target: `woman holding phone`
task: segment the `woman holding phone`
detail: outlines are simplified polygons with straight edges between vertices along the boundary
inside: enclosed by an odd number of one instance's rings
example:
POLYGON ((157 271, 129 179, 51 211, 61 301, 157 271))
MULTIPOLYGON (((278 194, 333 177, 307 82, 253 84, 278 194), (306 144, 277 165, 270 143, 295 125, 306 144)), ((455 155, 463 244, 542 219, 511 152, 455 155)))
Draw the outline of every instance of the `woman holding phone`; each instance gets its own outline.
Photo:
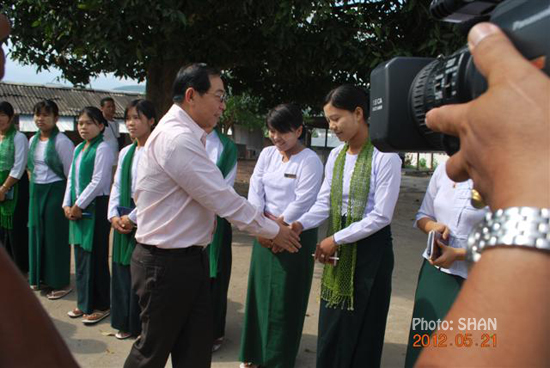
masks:
MULTIPOLYGON (((446 174, 446 163, 438 166, 434 172, 429 184, 421 206, 416 216, 415 226, 428 235, 432 231, 433 245, 429 244, 423 254, 424 260, 418 278, 413 315, 413 321, 417 318, 432 321, 443 320, 457 296, 464 281, 467 277, 468 269, 465 261, 467 237, 472 229, 483 217, 487 212, 489 208, 477 209, 471 206, 471 192, 473 188, 473 183, 471 179, 460 183, 453 182, 446 174)), ((415 335, 429 334, 433 332, 415 327, 411 324, 405 367, 413 367, 422 349, 418 339, 415 335)))

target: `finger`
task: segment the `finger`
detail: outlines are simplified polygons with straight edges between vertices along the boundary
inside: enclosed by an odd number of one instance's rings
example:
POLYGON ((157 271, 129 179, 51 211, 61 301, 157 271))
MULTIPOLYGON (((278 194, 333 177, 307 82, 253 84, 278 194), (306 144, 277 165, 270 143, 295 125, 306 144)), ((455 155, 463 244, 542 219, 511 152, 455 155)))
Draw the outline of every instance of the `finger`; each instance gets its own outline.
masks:
MULTIPOLYGON (((299 242, 299 237, 295 238, 291 238, 290 240, 292 244, 293 245, 298 249, 302 248, 301 247, 300 240, 299 242)), ((294 234, 293 232, 292 234, 294 234)))
POLYGON ((467 104, 451 104, 432 109, 426 113, 426 123, 429 128, 434 131, 444 133, 458 137, 460 130, 460 125, 466 120, 467 114, 467 104))
POLYGON ((436 243, 441 250, 442 248, 442 250, 447 247, 446 245, 439 240, 436 240, 436 243))
POLYGON ((459 149, 459 151, 449 158, 449 159, 446 163, 446 171, 449 178, 457 182, 462 182, 468 180, 470 177, 468 170, 469 167, 465 159, 463 151, 459 149))
POLYGON ((296 248, 290 240, 291 239, 284 241, 284 244, 280 244, 284 247, 283 248, 292 253, 298 252, 296 248))
POLYGON ((448 240, 449 236, 449 228, 445 226, 444 231, 442 235, 442 237, 444 240, 448 240))
POLYGON ((315 260, 320 260, 321 251, 320 248, 319 244, 316 245, 315 256, 315 260))
POLYGON ((280 222, 280 223, 285 225, 288 226, 288 225, 284 220, 284 216, 282 215, 276 219, 278 220, 276 221, 280 222))
POLYGON ((499 27, 493 24, 484 22, 478 24, 471 29, 468 36, 468 44, 471 52, 474 58, 474 62, 480 73, 486 77, 490 85, 500 80, 505 77, 508 78, 520 77, 530 69, 535 67, 530 64, 525 62, 525 58, 519 53, 512 43, 499 27), (506 54, 506 58, 501 56, 506 54))

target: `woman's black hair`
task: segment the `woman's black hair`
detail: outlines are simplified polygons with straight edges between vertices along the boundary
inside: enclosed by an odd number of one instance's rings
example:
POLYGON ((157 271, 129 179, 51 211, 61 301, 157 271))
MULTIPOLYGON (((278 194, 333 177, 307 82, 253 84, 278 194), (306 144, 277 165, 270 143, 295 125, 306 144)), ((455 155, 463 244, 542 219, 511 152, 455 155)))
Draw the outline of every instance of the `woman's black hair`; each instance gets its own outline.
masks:
POLYGON ((14 115, 15 114, 13 106, 8 102, 6 101, 1 101, 0 104, 0 112, 4 113, 6 115, 11 119, 14 115))
POLYGON ((103 129, 100 131, 103 133, 108 124, 107 120, 104 117, 100 109, 94 106, 89 106, 85 107, 79 112, 78 117, 80 117, 84 114, 88 115, 97 125, 102 124, 103 124, 103 129))
MULTIPOLYGON (((280 133, 287 133, 296 130, 302 126, 303 126, 303 115, 301 109, 297 105, 290 103, 283 104, 280 104, 269 111, 266 117, 266 124, 269 129, 273 129, 280 133)), ((302 136, 305 132, 305 128, 302 132, 302 136)))
POLYGON ((135 107, 137 112, 143 115, 148 119, 153 119, 156 125, 156 111, 154 106, 152 102, 148 100, 142 99, 135 99, 128 104, 125 109, 124 116, 124 120, 126 121, 128 117, 128 113, 130 109, 135 107))
POLYGON ((40 101, 34 105, 33 110, 33 115, 37 115, 44 111, 48 114, 53 114, 55 118, 59 116, 59 109, 57 105, 54 101, 47 99, 44 100, 40 101))
POLYGON ((331 103, 334 107, 352 112, 358 107, 362 108, 365 121, 368 121, 369 111, 369 94, 367 90, 357 86, 349 84, 344 84, 330 91, 325 98, 324 105, 331 103))

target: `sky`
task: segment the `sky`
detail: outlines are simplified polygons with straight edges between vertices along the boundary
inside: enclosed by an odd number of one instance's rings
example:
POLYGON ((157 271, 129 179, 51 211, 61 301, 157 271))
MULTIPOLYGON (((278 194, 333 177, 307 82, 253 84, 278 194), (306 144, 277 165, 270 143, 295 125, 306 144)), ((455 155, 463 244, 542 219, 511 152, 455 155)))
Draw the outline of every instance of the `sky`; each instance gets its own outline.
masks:
MULTIPOLYGON (((52 69, 49 71, 45 71, 37 72, 37 67, 33 65, 23 65, 11 59, 9 52, 9 44, 7 48, 8 53, 6 63, 6 73, 3 81, 6 82, 35 84, 55 84, 69 86, 73 86, 70 82, 60 79, 56 79, 61 77, 61 72, 57 69, 52 69)), ((88 88, 104 90, 112 90, 118 87, 125 86, 131 86, 140 84, 136 80, 128 79, 121 79, 116 77, 110 73, 92 80, 88 88)))

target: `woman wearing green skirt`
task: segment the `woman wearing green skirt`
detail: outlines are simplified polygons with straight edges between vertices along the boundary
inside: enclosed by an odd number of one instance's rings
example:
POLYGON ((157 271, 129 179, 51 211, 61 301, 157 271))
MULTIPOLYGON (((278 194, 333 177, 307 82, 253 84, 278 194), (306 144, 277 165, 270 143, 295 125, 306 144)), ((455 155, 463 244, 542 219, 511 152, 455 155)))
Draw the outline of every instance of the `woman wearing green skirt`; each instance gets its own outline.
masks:
POLYGON ((329 222, 327 236, 317 247, 314 258, 325 264, 322 280, 317 352, 317 368, 378 367, 380 363, 391 293, 391 277, 394 263, 390 225, 399 193, 401 174, 401 161, 396 153, 383 153, 374 148, 370 142, 367 122, 369 107, 368 93, 361 88, 350 85, 343 85, 329 92, 325 100, 324 113, 329 123, 329 127, 343 143, 331 151, 325 169, 325 178, 315 204, 292 227, 298 230, 314 228, 328 218, 329 222))
POLYGON ((10 103, 3 100, 0 104, 0 244, 5 247, 7 252, 23 274, 28 273, 28 233, 26 228, 28 211, 28 179, 25 173, 25 169, 28 152, 28 141, 24 134, 16 130, 13 120, 14 116, 14 109, 10 103))
MULTIPOLYGON (((312 256, 317 240, 317 229, 315 228, 301 234, 302 247, 299 252, 292 254, 283 252, 268 239, 260 238, 254 240, 249 277, 244 323, 241 341, 240 358, 244 367, 293 368, 299 347, 313 273, 313 261, 312 256)), ((267 126, 273 146, 265 148, 261 153, 251 178, 248 199, 268 216, 280 222, 292 223, 311 207, 321 184, 323 168, 320 160, 315 152, 304 147, 299 140, 304 128, 301 110, 296 105, 284 104, 273 108, 267 115, 267 126)))
POLYGON ((58 130, 56 125, 59 113, 58 106, 52 100, 45 100, 37 103, 34 107, 34 120, 39 131, 30 139, 29 146, 28 167, 30 175, 29 228, 29 282, 32 288, 36 290, 41 289, 41 284, 50 289, 47 295, 48 299, 59 299, 71 292, 70 283, 70 249, 68 235, 69 222, 64 215, 62 204, 74 149, 74 145, 70 139, 58 130))
MULTIPOLYGON (((489 208, 477 209, 471 206, 471 191, 473 187, 472 179, 459 183, 454 182, 446 175, 446 163, 437 167, 431 179, 414 225, 427 234, 431 231, 439 233, 444 241, 437 240, 435 245, 439 248, 439 252, 432 255, 430 246, 423 253, 424 261, 419 274, 413 313, 413 321, 417 320, 432 321, 443 320, 457 296, 464 281, 467 277, 468 269, 465 260, 467 238, 473 227, 482 220, 489 208)), ((422 349, 422 338, 424 334, 430 335, 435 331, 422 329, 420 324, 411 324, 405 366, 413 367, 422 349)))
POLYGON ((141 332, 140 309, 137 294, 132 290, 131 283, 130 261, 136 244, 135 237, 135 231, 137 224, 137 212, 133 198, 136 183, 137 171, 144 146, 151 133, 156 117, 154 106, 149 100, 138 99, 132 101, 126 108, 124 113, 125 123, 131 138, 134 142, 121 150, 109 200, 108 217, 114 230, 113 235, 112 269, 111 326, 119 331, 114 335, 118 339, 125 339, 131 336, 137 337, 141 332))
POLYGON ((107 219, 108 197, 110 190, 114 155, 111 148, 103 141, 103 133, 107 122, 98 108, 90 106, 85 108, 79 113, 77 126, 79 134, 84 141, 76 147, 69 175, 63 203, 64 215, 70 220, 69 229, 69 242, 74 245, 76 282, 77 292, 77 307, 68 312, 69 317, 74 318, 83 317, 83 324, 95 324, 110 315, 110 277, 108 263, 109 237, 110 225, 107 219))

